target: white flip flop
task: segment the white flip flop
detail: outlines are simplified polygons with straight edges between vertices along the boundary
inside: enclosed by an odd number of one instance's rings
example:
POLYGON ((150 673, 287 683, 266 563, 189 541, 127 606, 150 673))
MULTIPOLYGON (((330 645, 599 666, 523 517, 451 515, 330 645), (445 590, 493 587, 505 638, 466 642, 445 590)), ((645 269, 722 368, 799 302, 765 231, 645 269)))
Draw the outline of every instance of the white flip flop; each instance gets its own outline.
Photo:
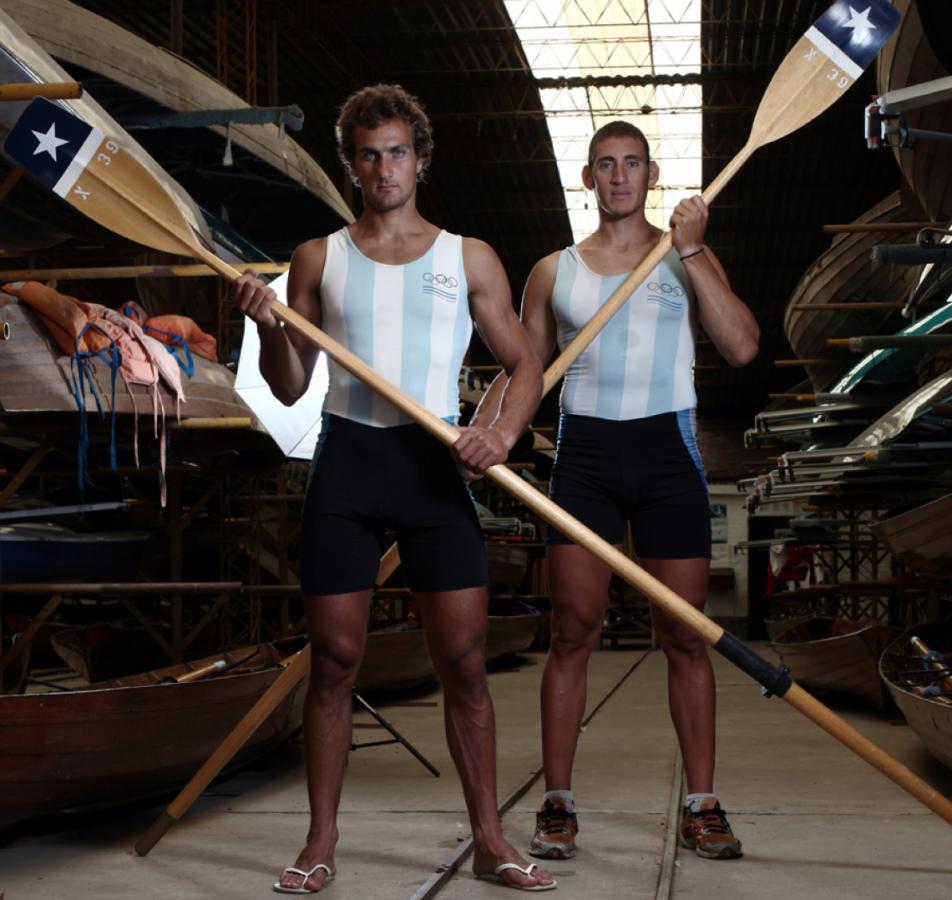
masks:
POLYGON ((531 877, 534 870, 538 868, 537 864, 531 864, 524 868, 515 863, 510 862, 501 864, 494 869, 493 873, 478 874, 477 879, 487 880, 504 887, 527 892, 536 892, 552 890, 556 888, 558 883, 554 880, 549 884, 521 885, 505 881, 501 876, 502 872, 509 870, 517 871, 527 877, 531 877))
POLYGON ((300 876, 303 878, 300 886, 296 888, 285 887, 281 885, 280 880, 272 885, 272 890, 279 893, 288 894, 316 894, 334 880, 335 876, 327 865, 318 862, 311 870, 307 871, 293 867, 288 867, 282 871, 282 876, 287 873, 300 876), (322 869, 326 872, 326 876, 321 888, 316 890, 306 887, 307 883, 312 875, 316 872, 322 869))

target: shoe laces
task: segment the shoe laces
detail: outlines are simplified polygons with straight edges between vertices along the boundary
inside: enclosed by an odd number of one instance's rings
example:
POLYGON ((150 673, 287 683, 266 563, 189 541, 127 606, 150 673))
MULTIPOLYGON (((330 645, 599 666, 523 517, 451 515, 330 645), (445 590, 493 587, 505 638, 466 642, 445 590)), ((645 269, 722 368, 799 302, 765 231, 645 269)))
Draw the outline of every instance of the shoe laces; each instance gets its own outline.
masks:
POLYGON ((560 832, 568 833, 570 830, 570 825, 575 819, 574 814, 569 813, 565 810, 557 807, 548 807, 536 813, 543 831, 547 833, 560 832))
POLYGON ((691 817, 701 828, 704 833, 713 834, 730 834, 732 833, 724 811, 719 805, 709 809, 701 809, 694 813, 688 813, 691 817))

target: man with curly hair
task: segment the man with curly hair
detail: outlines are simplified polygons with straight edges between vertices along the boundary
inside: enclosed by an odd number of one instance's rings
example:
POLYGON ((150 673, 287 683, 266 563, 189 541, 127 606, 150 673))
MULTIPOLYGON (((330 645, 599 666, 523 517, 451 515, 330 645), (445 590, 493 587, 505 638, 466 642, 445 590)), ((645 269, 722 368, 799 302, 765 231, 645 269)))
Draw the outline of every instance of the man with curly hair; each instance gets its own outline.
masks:
MULTIPOLYGON (((504 460, 532 417, 541 395, 541 367, 512 307, 506 276, 496 254, 483 242, 450 234, 420 217, 415 193, 432 155, 432 130, 418 102, 397 85, 379 85, 361 90, 347 100, 338 119, 338 149, 346 169, 363 194, 364 210, 354 224, 299 246, 293 255, 288 286, 289 304, 438 416, 454 422, 459 409, 457 378, 474 325, 510 378, 497 415, 483 427, 465 428, 450 451, 334 362, 304 508, 301 541, 301 580, 313 657, 305 714, 305 740, 311 821, 305 847, 273 888, 282 893, 317 893, 335 876, 334 854, 343 770, 351 738, 351 692, 363 652, 371 597, 386 527, 395 528, 407 581, 419 603, 430 654, 443 686, 447 740, 463 786, 474 836, 474 873, 510 887, 538 891, 556 887, 551 875, 528 864, 504 838, 496 807, 494 713, 486 682, 487 572, 481 533, 465 482, 504 460)), ((276 396, 289 406, 305 392, 317 355, 317 349, 280 323, 269 310, 275 294, 251 272, 238 281, 234 293, 240 309, 256 322, 261 339, 261 370, 276 396)))

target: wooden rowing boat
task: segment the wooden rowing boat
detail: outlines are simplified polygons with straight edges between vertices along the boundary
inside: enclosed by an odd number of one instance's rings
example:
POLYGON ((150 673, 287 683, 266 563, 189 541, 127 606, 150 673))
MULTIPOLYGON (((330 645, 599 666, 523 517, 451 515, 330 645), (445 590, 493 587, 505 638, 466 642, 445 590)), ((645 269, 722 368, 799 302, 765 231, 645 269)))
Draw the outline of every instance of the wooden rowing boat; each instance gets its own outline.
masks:
POLYGON ((952 493, 904 513, 882 520, 871 526, 870 531, 888 546, 891 553, 916 572, 927 574, 947 574, 952 571, 952 493))
MULTIPOLYGON (((163 666, 168 663, 168 656, 146 629, 126 622, 56 630, 49 638, 57 657, 87 682, 92 683, 118 678, 163 666)), ((189 644, 186 653, 187 658, 207 657, 221 646, 216 639, 203 639, 205 631, 189 644)), ((157 633, 170 641, 171 628, 157 623, 154 627, 157 633)))
MULTIPOLYGON (((950 74, 929 42, 937 40, 948 43, 949 18, 948 3, 940 4, 947 8, 939 13, 939 4, 932 4, 931 15, 940 14, 945 20, 945 27, 934 28, 931 35, 926 34, 918 4, 913 0, 893 0, 893 4, 903 15, 903 20, 892 37, 884 46, 877 59, 877 81, 880 94, 946 77, 950 74)), ((932 220, 946 220, 952 217, 952 181, 947 177, 952 164, 952 144, 936 140, 919 139, 913 148, 894 150, 905 179, 917 196, 922 207, 932 220)), ((906 111, 906 127, 948 133, 952 130, 952 104, 942 102, 906 111)))
MULTIPOLYGON (((0 413, 21 415, 41 413, 77 413, 77 403, 72 389, 70 357, 60 354, 47 330, 28 305, 0 291, 0 317, 11 326, 11 339, 0 342, 0 413)), ((219 418, 245 420, 253 418, 251 411, 234 389, 235 375, 223 365, 205 359, 195 354, 193 358, 195 374, 181 378, 186 401, 181 406, 182 418, 219 418)), ((152 409, 152 387, 135 384, 128 386, 120 379, 115 391, 115 408, 117 413, 131 416, 136 410, 142 414, 152 409)), ((96 386, 104 410, 108 413, 113 405, 109 366, 97 358, 91 358, 86 366, 96 386)), ((176 402, 170 390, 160 381, 158 392, 169 419, 175 420, 176 402)), ((94 401, 90 401, 92 410, 96 409, 94 401)))
POLYGON ((403 690, 436 680, 436 674, 429 655, 423 631, 418 622, 411 621, 368 632, 364 653, 355 686, 359 692, 378 692, 403 690))
MULTIPOLYGON (((40 189, 28 178, 20 178, 4 198, 3 215, 0 219, 0 234, 5 249, 39 249, 52 246, 72 236, 115 244, 117 239, 44 189, 40 189)), ((73 80, 25 30, 12 16, 11 4, 5 2, 0 10, 0 79, 4 82, 60 82, 73 80)), ((182 187, 87 93, 79 99, 56 101, 66 106, 83 120, 109 135, 138 159, 172 196, 189 223, 205 239, 210 239, 210 233, 197 206, 182 187)), ((0 137, 4 137, 26 107, 26 101, 0 102, 0 137)), ((50 13, 49 4, 38 4, 39 9, 45 10, 44 28, 62 27, 63 21, 50 13)), ((0 174, 8 167, 8 163, 0 161, 0 174)), ((82 40, 83 34, 77 31, 76 38, 82 40)))
POLYGON ((830 694, 861 699, 879 709, 883 709, 884 699, 877 666, 879 657, 892 635, 892 629, 877 623, 857 622, 829 617, 816 616, 787 629, 771 640, 771 646, 790 670, 793 678, 804 687, 817 694, 830 694))
POLYGON ((490 587, 493 591, 508 592, 518 590, 525 576, 528 565, 529 555, 527 549, 514 543, 498 540, 486 540, 485 545, 490 587))
POLYGON ((495 599, 490 601, 487 634, 486 659, 489 662, 527 651, 534 643, 539 631, 541 616, 540 611, 533 606, 517 599, 495 599))
MULTIPOLYGON (((802 359, 836 359, 826 343, 828 338, 856 336, 896 331, 903 324, 897 309, 823 310, 823 306, 830 303, 844 304, 865 301, 903 301, 914 288, 921 272, 922 266, 880 265, 874 269, 871 257, 872 247, 885 243, 901 243, 910 239, 906 232, 854 233, 837 235, 828 249, 816 260, 799 281, 787 305, 784 317, 784 331, 796 356, 802 359), (819 311, 808 311, 795 308, 804 305, 815 307, 819 311)), ((923 214, 915 197, 909 192, 896 191, 858 218, 856 222, 882 224, 922 219, 923 214)), ((822 391, 838 375, 835 365, 815 365, 805 367, 815 391, 822 391)), ((853 361, 846 356, 843 368, 853 361)))
MULTIPOLYGON (((436 673, 431 661, 423 630, 417 620, 402 623, 368 632, 364 655, 355 686, 361 692, 379 692, 404 690, 436 680, 436 673)), ((487 662, 527 651, 534 642, 538 633, 541 614, 535 607, 514 599, 490 601, 487 629, 486 658, 487 662)))
MULTIPOLYGON (((0 696, 0 829, 22 820, 50 814, 117 805, 167 792, 188 780, 277 677, 292 655, 304 646, 304 638, 294 638, 92 685, 82 690, 0 696), (234 668, 187 683, 176 681, 219 660, 234 668)), ((302 719, 304 685, 302 681, 290 692, 237 755, 232 769, 280 745, 299 729, 302 719)))
POLYGON ((921 625, 907 632, 887 647, 880 662, 881 676, 893 699, 914 731, 932 755, 946 766, 952 769, 952 689, 948 688, 952 669, 952 625, 921 625), (914 650, 910 642, 916 636, 935 653, 939 654, 944 671, 929 665, 920 653, 914 650))
MULTIPOLYGON (((304 234, 325 234, 354 219, 351 211, 322 167, 277 124, 250 124, 210 125, 190 128, 155 126, 134 129, 132 120, 127 124, 145 149, 176 178, 203 209, 228 209, 228 219, 247 224, 246 238, 278 258, 286 258, 304 234)), ((196 113, 219 110, 248 111, 248 103, 201 69, 69 0, 7 0, 3 9, 42 49, 83 82, 123 124, 131 113, 196 113)))
POLYGON ((786 631, 815 617, 813 613, 806 613, 789 616, 773 616, 765 618, 764 622, 767 632, 768 640, 773 641, 786 631))
POLYGON ((134 580, 143 549, 152 537, 151 532, 125 531, 104 531, 78 532, 60 525, 24 522, 0 526, 0 571, 3 581, 10 583, 39 582, 127 581, 134 580))
MULTIPOLYGON (((0 694, 21 694, 26 687, 26 677, 30 667, 31 651, 31 645, 24 649, 10 665, 0 670, 0 694)), ((14 641, 19 638, 19 634, 4 635, 0 645, 0 657, 12 647, 14 641)))

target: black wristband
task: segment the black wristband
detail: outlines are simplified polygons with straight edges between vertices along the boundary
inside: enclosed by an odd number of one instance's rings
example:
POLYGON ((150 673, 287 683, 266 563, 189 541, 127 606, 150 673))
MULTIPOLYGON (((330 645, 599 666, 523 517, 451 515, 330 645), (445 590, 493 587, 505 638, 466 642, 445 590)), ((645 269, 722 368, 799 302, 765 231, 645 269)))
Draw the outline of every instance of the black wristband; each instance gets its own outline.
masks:
POLYGON ((682 261, 702 253, 704 252, 704 246, 692 252, 678 257, 682 261))

